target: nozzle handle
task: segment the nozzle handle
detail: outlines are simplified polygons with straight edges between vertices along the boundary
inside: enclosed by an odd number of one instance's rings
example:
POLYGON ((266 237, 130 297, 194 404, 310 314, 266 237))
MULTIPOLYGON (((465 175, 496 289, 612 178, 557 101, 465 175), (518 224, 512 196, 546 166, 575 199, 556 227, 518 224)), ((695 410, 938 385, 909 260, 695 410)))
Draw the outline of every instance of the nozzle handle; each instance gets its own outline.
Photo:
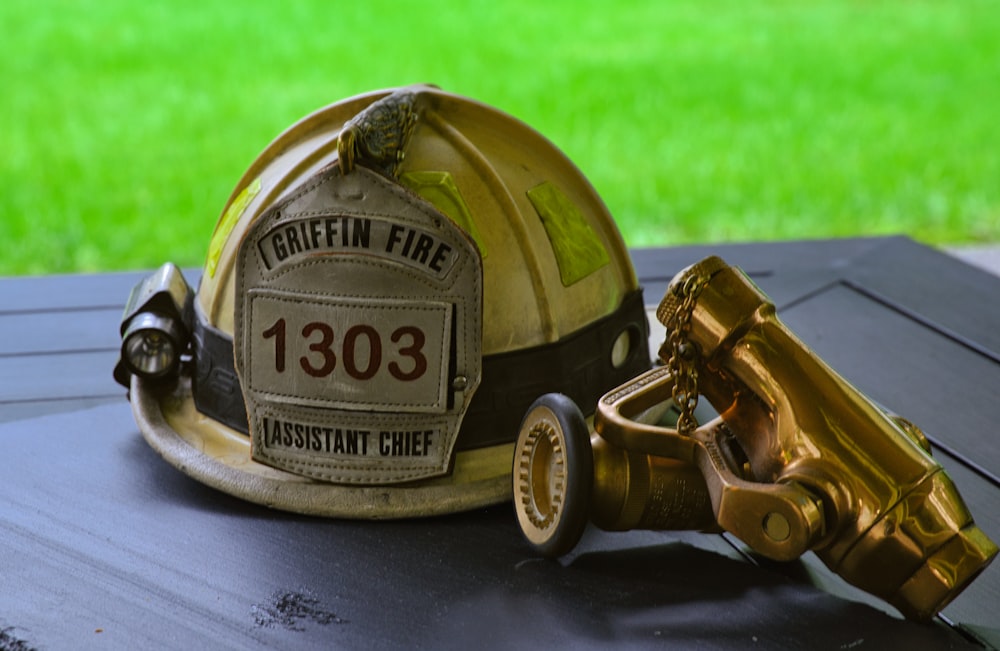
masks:
POLYGON ((636 421, 641 414, 672 399, 673 378, 668 369, 662 367, 646 372, 601 398, 595 417, 595 429, 607 441, 628 450, 687 462, 700 469, 709 492, 717 522, 724 529, 737 536, 757 552, 776 560, 791 560, 808 551, 823 535, 825 526, 821 501, 804 487, 794 481, 767 483, 746 480, 730 467, 727 453, 720 441, 733 439, 721 417, 698 427, 686 436, 673 428, 636 421))
POLYGON ((695 430, 692 436, 698 439, 698 463, 709 489, 718 525, 736 536, 757 552, 777 561, 794 560, 811 549, 825 533, 825 523, 821 501, 804 487, 796 482, 767 483, 747 481, 735 475, 726 463, 718 441, 727 427, 721 419, 717 419, 695 430))

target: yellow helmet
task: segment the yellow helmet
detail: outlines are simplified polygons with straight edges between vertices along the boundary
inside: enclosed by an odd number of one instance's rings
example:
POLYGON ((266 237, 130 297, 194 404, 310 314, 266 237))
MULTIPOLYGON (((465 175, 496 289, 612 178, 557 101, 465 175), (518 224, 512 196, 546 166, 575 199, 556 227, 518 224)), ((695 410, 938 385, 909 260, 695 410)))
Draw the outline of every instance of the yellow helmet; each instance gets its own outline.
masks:
POLYGON ((122 358, 114 374, 130 390, 133 412, 146 440, 167 460, 196 479, 238 497, 280 509, 331 516, 377 518, 421 516, 464 510, 509 499, 513 446, 523 414, 538 395, 558 391, 585 405, 649 366, 646 319, 640 289, 619 232, 602 201, 577 168, 548 141, 520 121, 482 104, 425 85, 360 95, 323 108, 290 127, 265 149, 238 183, 216 226, 196 294, 170 263, 135 287, 122 319, 122 358))

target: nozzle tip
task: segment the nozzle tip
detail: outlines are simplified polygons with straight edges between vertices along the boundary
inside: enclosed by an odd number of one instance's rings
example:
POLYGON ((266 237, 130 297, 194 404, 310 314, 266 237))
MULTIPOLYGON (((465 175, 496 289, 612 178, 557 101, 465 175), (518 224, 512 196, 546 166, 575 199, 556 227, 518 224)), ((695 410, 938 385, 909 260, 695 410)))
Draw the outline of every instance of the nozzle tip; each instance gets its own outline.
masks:
POLYGON ((891 602, 907 617, 920 620, 927 620, 933 617, 945 607, 969 585, 990 563, 998 552, 998 547, 981 529, 971 523, 959 531, 927 559, 908 580, 904 582, 891 602))

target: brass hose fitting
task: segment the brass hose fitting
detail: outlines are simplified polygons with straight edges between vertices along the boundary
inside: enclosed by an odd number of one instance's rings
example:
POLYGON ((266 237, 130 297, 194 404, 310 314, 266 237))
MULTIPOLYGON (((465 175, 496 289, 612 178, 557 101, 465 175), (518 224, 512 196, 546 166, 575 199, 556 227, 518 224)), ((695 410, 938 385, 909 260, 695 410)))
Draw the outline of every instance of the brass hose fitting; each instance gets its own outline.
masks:
MULTIPOLYGON (((656 315, 669 331, 660 355, 665 365, 642 374, 601 397, 594 419, 595 434, 584 448, 578 422, 562 455, 562 486, 590 488, 590 500, 559 500, 558 490, 549 498, 555 520, 561 507, 573 507, 571 521, 588 517, 602 529, 721 529, 731 532, 758 553, 776 560, 791 560, 810 550, 846 581, 889 602, 910 619, 929 620, 965 588, 995 557, 998 548, 977 526, 952 481, 931 455, 925 435, 906 420, 886 413, 831 369, 776 317, 773 303, 738 269, 713 256, 681 272, 672 282, 656 315), (699 394, 705 396, 720 416, 700 426, 690 418, 699 394), (664 426, 648 416, 672 404, 680 415, 678 426, 664 426), (591 477, 575 476, 589 467, 591 477), (574 456, 590 457, 580 464, 574 456)), ((521 502, 514 502, 528 540, 542 553, 563 553, 575 545, 583 529, 535 529, 520 518, 521 502)), ((539 462, 515 477, 515 498, 550 470, 539 462)), ((515 456, 523 451, 519 440, 515 456)))

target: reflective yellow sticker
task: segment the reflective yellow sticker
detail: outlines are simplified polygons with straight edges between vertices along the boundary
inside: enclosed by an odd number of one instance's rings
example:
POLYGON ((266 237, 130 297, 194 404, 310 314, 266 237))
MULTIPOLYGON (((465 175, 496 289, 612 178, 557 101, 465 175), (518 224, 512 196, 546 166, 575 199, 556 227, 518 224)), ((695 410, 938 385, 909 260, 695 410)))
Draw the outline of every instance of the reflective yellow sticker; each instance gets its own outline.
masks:
POLYGON ((206 264, 206 270, 210 277, 214 277, 223 247, 234 227, 251 201, 261 191, 261 181, 259 176, 241 191, 229 206, 211 239, 206 264))
POLYGON ((594 231, 578 208, 570 199, 551 183, 545 182, 526 192, 540 218, 547 234, 559 267, 562 284, 567 288, 610 262, 609 256, 598 234, 594 231))
POLYGON ((398 181, 425 199, 450 218, 474 240, 483 259, 487 258, 487 249, 480 233, 472 217, 467 205, 450 173, 445 171, 421 171, 403 173, 398 181))

